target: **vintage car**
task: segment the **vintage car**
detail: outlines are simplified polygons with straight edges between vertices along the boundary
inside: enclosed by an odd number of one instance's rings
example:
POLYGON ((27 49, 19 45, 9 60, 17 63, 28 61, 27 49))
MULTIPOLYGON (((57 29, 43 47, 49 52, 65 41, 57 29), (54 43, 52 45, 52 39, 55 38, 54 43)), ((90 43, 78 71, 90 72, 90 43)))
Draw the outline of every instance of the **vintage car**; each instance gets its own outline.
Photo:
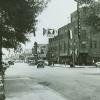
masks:
POLYGON ((37 68, 44 68, 44 61, 42 60, 38 60, 37 64, 37 68))
POLYGON ((8 61, 9 65, 14 65, 14 61, 8 61))
POLYGON ((100 67, 100 62, 96 62, 95 65, 96 67, 100 67))

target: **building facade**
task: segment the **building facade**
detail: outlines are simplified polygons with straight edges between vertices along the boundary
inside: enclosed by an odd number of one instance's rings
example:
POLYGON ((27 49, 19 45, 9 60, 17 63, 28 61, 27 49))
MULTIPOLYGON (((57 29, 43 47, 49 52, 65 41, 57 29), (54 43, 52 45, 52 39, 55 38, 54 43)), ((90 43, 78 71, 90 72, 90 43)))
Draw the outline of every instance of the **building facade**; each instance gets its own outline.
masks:
POLYGON ((90 64, 94 61, 97 62, 95 61, 100 61, 100 45, 99 47, 100 43, 100 32, 96 32, 95 28, 88 24, 86 19, 91 17, 88 16, 96 15, 98 16, 100 14, 98 9, 100 9, 100 7, 97 5, 95 5, 95 8, 91 7, 82 7, 80 10, 79 17, 80 15, 80 29, 79 34, 76 33, 78 33, 77 30, 78 25, 77 21, 78 23, 77 18, 77 12, 72 13, 71 16, 71 21, 74 35, 77 36, 75 37, 75 41, 77 39, 78 42, 80 42, 76 44, 78 44, 77 48, 78 52, 77 62, 80 64, 90 64), (78 36, 78 38, 76 38, 76 37, 78 36))
POLYGON ((99 10, 100 7, 97 5, 96 4, 95 10, 95 12, 93 8, 89 7, 83 7, 79 9, 79 13, 76 11, 71 14, 71 23, 68 24, 58 29, 58 35, 56 37, 52 38, 49 39, 49 47, 48 45, 49 51, 49 59, 56 61, 55 62, 63 63, 67 62, 65 63, 73 62, 77 64, 86 64, 84 65, 92 64, 93 61, 100 61, 100 32, 96 32, 94 28, 87 24, 86 20, 89 15, 94 14, 96 14, 98 16, 100 15, 99 10), (80 19, 78 19, 78 13, 80 18, 80 19), (79 23, 78 20, 80 21, 79 23))
POLYGON ((48 50, 49 57, 48 57, 50 61, 54 61, 56 63, 62 63, 69 62, 70 59, 72 54, 72 39, 70 35, 71 28, 71 24, 67 24, 69 25, 66 25, 58 29, 58 35, 53 38, 50 38, 49 40, 49 44, 48 48, 49 52, 48 50))
POLYGON ((38 44, 37 47, 37 51, 38 57, 39 59, 43 59, 46 60, 47 58, 48 45, 49 44, 38 44))

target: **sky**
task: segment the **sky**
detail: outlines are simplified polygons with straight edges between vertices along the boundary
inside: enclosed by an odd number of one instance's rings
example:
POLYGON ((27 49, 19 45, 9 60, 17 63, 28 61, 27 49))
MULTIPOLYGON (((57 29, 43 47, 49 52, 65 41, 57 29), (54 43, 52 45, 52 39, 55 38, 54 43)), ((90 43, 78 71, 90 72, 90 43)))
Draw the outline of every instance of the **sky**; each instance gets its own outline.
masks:
POLYGON ((77 5, 76 7, 76 2, 73 0, 52 0, 48 3, 47 8, 46 7, 40 15, 39 15, 37 19, 38 19, 38 22, 36 28, 37 26, 36 37, 35 37, 32 35, 29 36, 30 40, 30 42, 26 43, 26 47, 24 48, 32 48, 33 44, 34 46, 34 41, 38 42, 38 44, 47 44, 48 42, 48 38, 47 36, 43 36, 43 28, 47 29, 48 28, 58 29, 59 28, 67 24, 70 20, 70 15, 74 10, 75 12, 77 5))

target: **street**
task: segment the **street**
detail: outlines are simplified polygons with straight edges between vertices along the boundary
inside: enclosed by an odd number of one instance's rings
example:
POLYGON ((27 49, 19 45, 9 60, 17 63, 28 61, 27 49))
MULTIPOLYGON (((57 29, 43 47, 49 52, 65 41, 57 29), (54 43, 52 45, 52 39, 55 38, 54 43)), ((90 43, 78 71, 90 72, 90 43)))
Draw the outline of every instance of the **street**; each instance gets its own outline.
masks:
POLYGON ((0 100, 100 100, 100 0, 41 0, 1 0, 0 5, 0 100))
MULTIPOLYGON (((16 64, 7 69, 5 79, 5 86, 6 100, 29 100, 27 99, 34 100, 38 100, 35 98, 43 97, 41 96, 43 91, 46 90, 44 94, 43 95, 47 93, 46 91, 54 91, 51 93, 52 92, 47 92, 50 94, 55 93, 60 99, 57 100, 100 100, 100 69, 98 68, 77 68, 59 67, 53 67, 45 66, 45 68, 41 68, 37 69, 36 66, 29 66, 28 64, 24 63, 14 63, 16 64), (36 93, 32 96, 29 95, 33 93, 36 93), (33 99, 34 98, 36 99, 33 99)), ((41 98, 40 100, 50 100, 47 95, 45 95, 45 99, 41 98)))

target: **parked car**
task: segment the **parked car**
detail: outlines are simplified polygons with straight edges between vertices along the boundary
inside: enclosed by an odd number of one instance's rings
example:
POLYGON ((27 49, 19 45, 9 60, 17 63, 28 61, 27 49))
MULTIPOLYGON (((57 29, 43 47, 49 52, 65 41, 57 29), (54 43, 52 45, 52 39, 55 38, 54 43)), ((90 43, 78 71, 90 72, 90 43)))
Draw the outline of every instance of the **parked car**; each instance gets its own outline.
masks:
POLYGON ((2 82, 2 77, 0 75, 0 100, 4 100, 5 98, 4 89, 3 80, 2 82))
POLYGON ((35 65, 35 61, 34 60, 30 60, 28 61, 29 65, 35 65))
POLYGON ((100 67, 100 62, 96 62, 95 65, 96 67, 100 67))
POLYGON ((44 61, 42 60, 38 60, 37 64, 37 68, 44 68, 44 61))
POLYGON ((8 61, 9 65, 14 65, 14 61, 8 61))
POLYGON ((46 60, 45 59, 44 63, 46 66, 49 65, 48 61, 46 60))

